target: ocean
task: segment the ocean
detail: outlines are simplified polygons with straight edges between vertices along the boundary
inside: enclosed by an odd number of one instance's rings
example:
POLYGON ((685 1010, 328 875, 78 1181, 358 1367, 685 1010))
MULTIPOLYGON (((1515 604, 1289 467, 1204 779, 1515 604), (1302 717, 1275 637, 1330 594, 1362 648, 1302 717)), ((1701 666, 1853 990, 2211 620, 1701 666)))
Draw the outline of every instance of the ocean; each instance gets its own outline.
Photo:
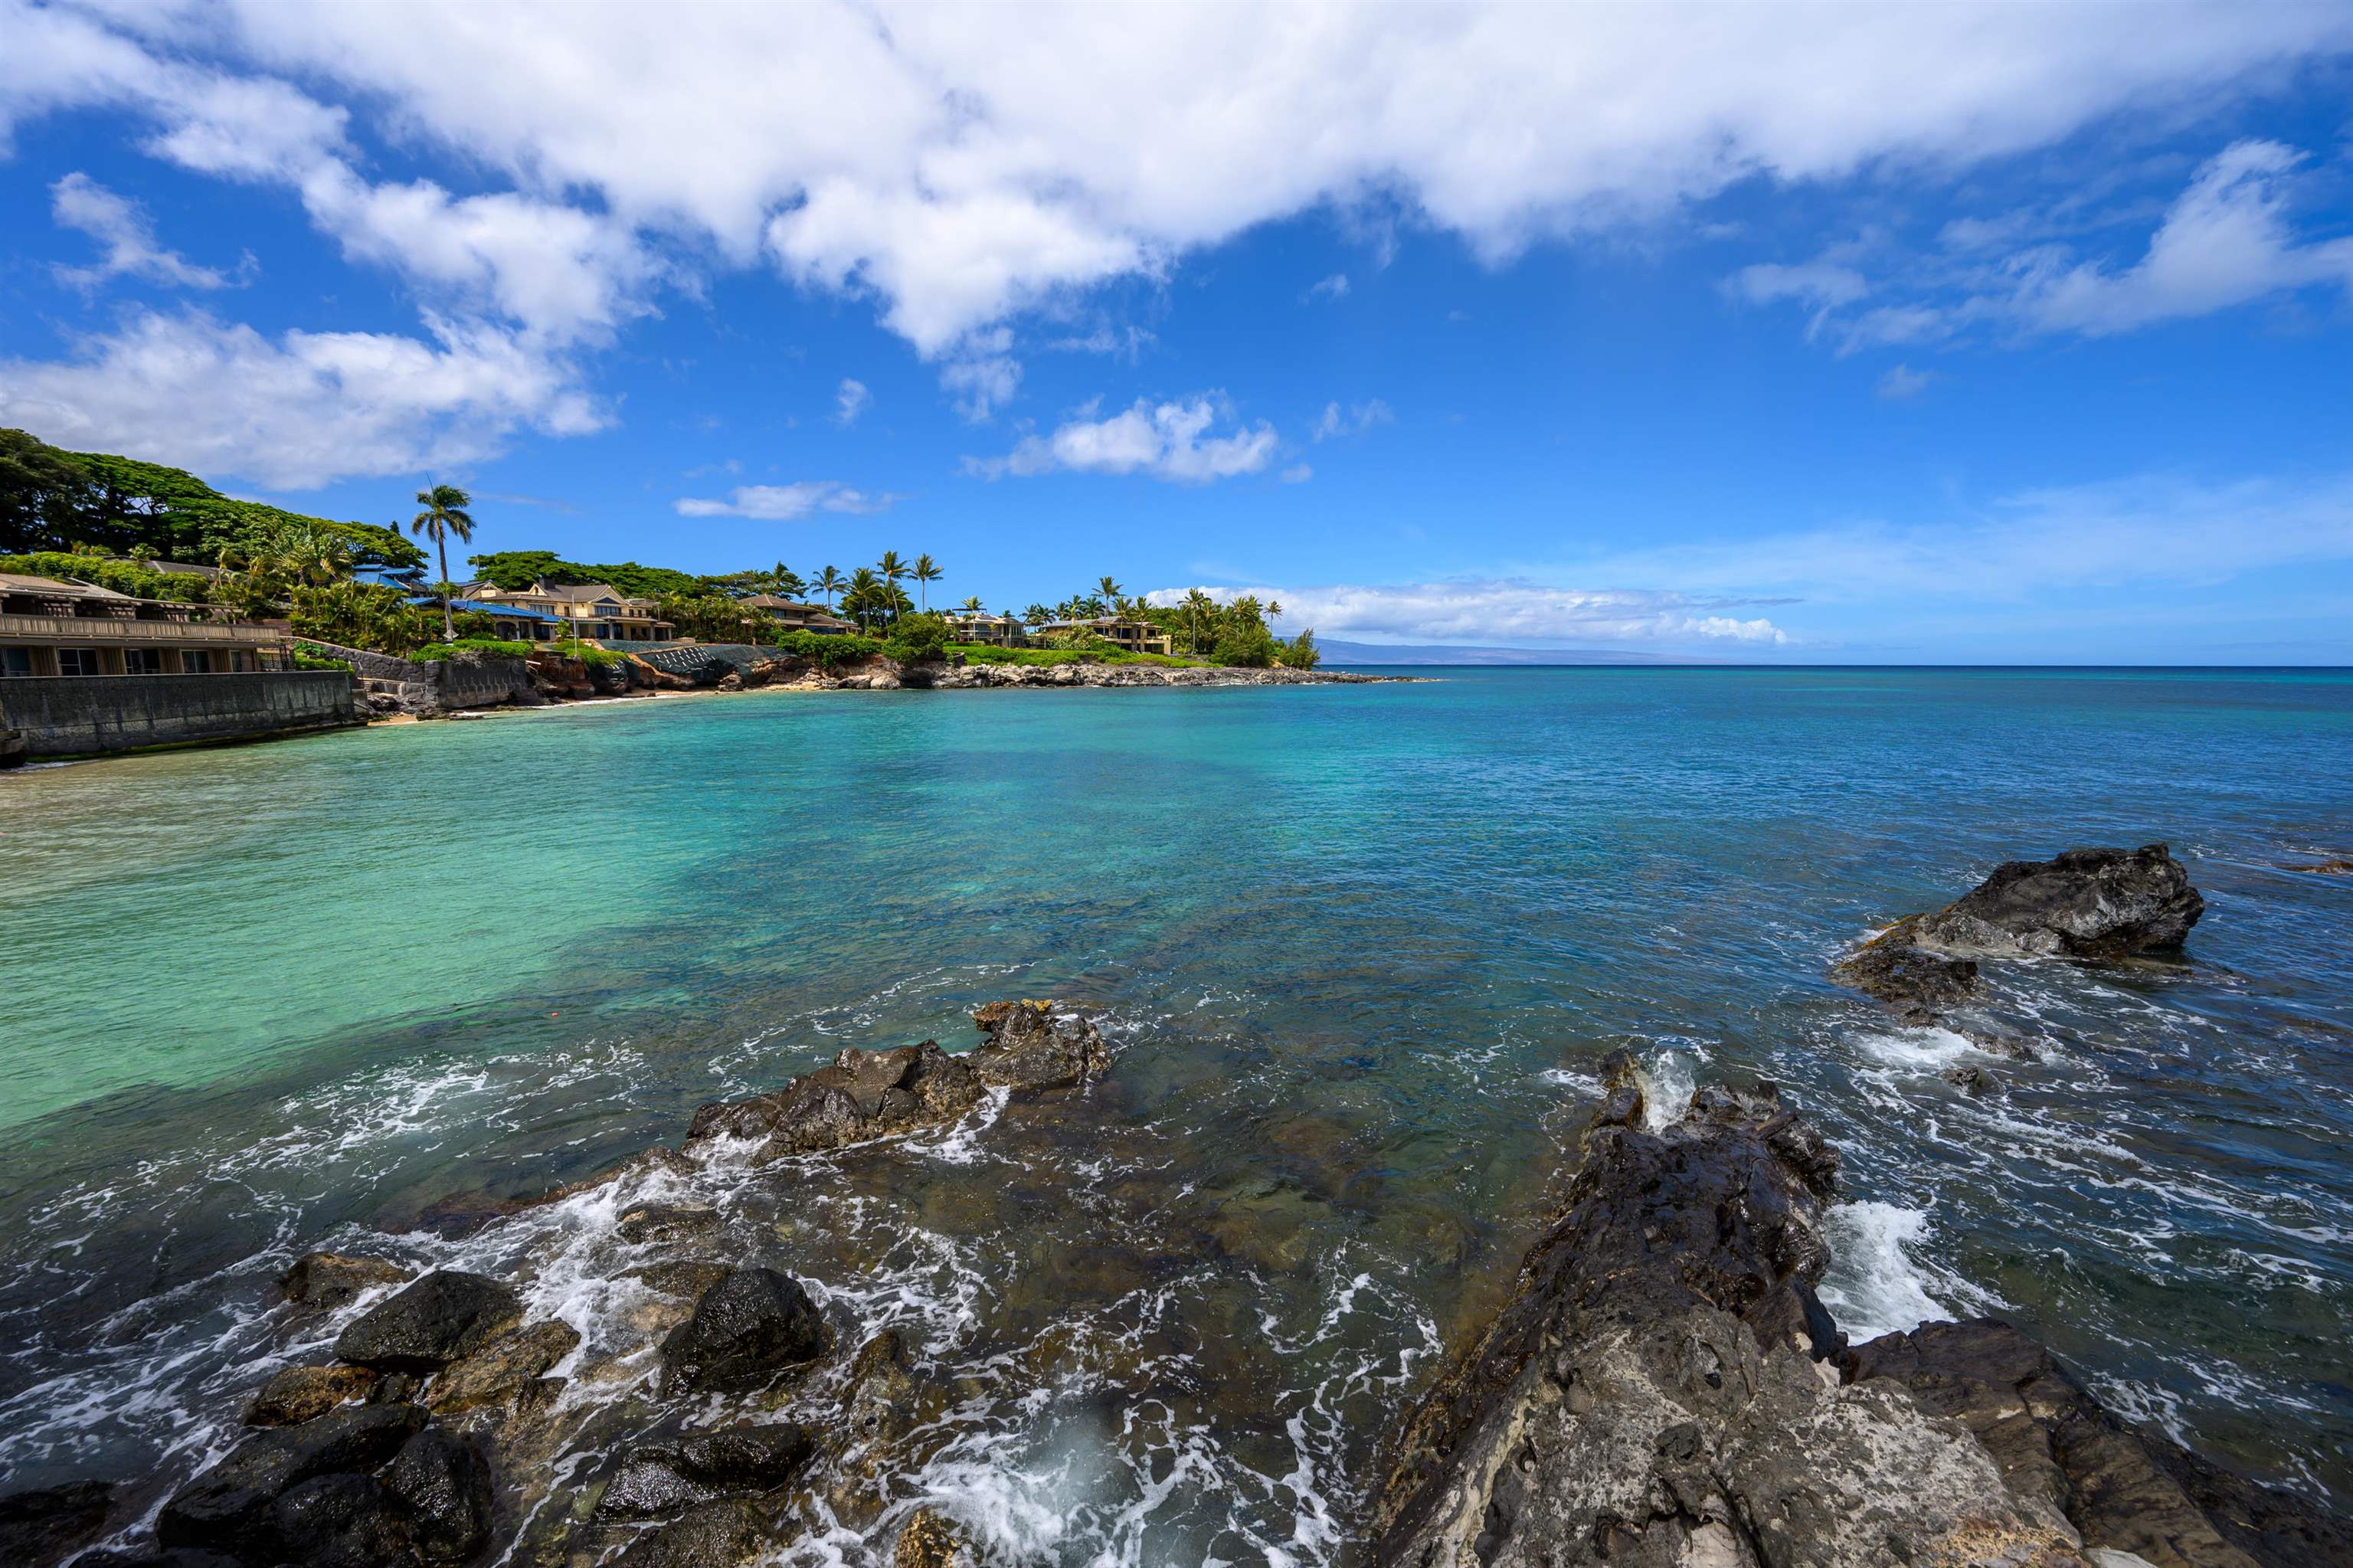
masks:
MULTIPOLYGON (((686 1183, 724 1217, 718 1248, 800 1275, 846 1335, 897 1326, 951 1408, 892 1517, 928 1498, 1010 1554, 1065 1563, 1347 1562, 1383 1436, 1443 1352, 1494 1309, 1546 1213, 1608 1050, 1633 1050, 1656 1086, 1768 1076, 1844 1155, 1828 1303, 1854 1340, 1933 1317, 2003 1316, 2046 1340, 2109 1404, 2259 1477, 2353 1508, 2353 883, 2292 868, 2353 853, 2353 676, 2339 671, 1453 668, 1423 683, 1271 689, 753 694, 569 707, 0 775, 0 1487, 185 1477, 232 1438, 242 1398, 273 1369, 317 1355, 323 1330, 273 1306, 272 1275, 313 1247, 527 1273, 533 1307, 583 1330, 569 1400, 617 1399, 648 1369, 610 1193, 537 1210, 468 1236, 414 1228, 445 1194, 531 1195, 681 1136, 697 1104, 775 1085, 851 1045, 973 1044, 972 1008, 1018 995, 1097 1009, 1115 1065, 1088 1093, 991 1102, 952 1131, 686 1183), (1902 1027, 1825 973, 1842 949, 1894 917, 1957 897, 2004 860, 2165 841, 2209 900, 2181 965, 1988 965, 1989 1009, 2033 1040, 2040 1062, 1982 1057, 1958 1034, 1902 1027), (1973 1097, 1941 1075, 1970 1062, 2000 1084, 1973 1097)), ((872 1533, 839 1520, 797 1549, 806 1562, 866 1560, 872 1533)))

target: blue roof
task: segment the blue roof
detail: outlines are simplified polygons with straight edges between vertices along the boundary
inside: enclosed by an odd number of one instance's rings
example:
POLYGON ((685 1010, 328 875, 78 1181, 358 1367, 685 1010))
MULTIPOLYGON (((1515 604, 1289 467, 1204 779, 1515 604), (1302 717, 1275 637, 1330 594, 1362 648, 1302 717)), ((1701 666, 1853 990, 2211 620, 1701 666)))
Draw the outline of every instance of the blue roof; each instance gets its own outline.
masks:
POLYGON ((503 618, 517 620, 533 620, 553 622, 560 619, 552 612, 519 607, 512 604, 459 599, 450 600, 452 610, 480 610, 503 618))

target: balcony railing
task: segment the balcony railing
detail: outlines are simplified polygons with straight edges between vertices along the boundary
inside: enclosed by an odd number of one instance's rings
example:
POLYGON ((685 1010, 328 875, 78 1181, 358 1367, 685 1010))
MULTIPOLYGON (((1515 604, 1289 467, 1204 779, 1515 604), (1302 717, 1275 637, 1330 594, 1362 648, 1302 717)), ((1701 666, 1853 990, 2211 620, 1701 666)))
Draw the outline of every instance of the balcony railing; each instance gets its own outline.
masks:
POLYGON ((281 634, 267 627, 202 622, 121 619, 0 614, 0 638, 26 639, 70 643, 118 643, 266 646, 280 641, 281 634))

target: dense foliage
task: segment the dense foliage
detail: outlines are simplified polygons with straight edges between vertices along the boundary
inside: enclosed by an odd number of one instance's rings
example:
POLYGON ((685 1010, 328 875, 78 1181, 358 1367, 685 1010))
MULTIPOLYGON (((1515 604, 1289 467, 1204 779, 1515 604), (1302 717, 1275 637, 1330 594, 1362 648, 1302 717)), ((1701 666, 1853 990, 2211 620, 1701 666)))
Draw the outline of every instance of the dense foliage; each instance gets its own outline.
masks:
POLYGON ((670 596, 695 596, 712 591, 708 586, 715 580, 669 568, 646 567, 634 562, 598 565, 570 562, 548 550, 493 552, 468 557, 480 577, 506 592, 525 589, 542 578, 559 584, 602 583, 631 598, 659 599, 670 596))
POLYGON ((831 670, 837 666, 863 662, 884 651, 885 644, 880 640, 859 635, 827 635, 795 630, 774 638, 774 644, 785 652, 814 662, 821 669, 831 670))
POLYGON ((934 662, 944 659, 950 642, 949 630, 944 618, 936 612, 921 612, 902 616, 893 625, 884 643, 884 651, 892 658, 902 663, 934 662))
POLYGON ((206 597, 206 579, 191 574, 163 573, 139 562, 54 551, 44 551, 23 555, 0 556, 0 571, 56 578, 75 578, 136 598, 179 602, 202 602, 206 597))
POLYGON ((338 645, 400 656, 427 641, 438 618, 408 602, 407 596, 396 589, 346 579, 319 586, 297 586, 290 590, 290 627, 295 635, 338 645))
POLYGON ((393 528, 305 516, 269 505, 227 497, 185 471, 111 454, 74 452, 49 446, 21 429, 0 429, 0 553, 21 554, 90 546, 113 554, 209 565, 264 530, 301 524, 341 535, 356 562, 401 567, 423 566, 425 556, 393 528))

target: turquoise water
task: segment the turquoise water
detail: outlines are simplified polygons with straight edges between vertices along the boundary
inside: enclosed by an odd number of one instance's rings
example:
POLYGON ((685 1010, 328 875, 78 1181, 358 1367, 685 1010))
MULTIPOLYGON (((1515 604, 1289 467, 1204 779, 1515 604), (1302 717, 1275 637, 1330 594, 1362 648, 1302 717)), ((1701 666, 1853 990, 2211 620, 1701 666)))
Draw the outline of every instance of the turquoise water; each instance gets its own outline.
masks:
POLYGON ((1001 995, 1051 995, 1101 1009, 1120 1056, 1110 1084, 1082 1103, 1004 1110, 959 1138, 845 1158, 806 1178, 807 1224, 755 1232, 771 1260, 831 1284, 833 1309, 864 1330, 903 1321, 944 1372, 1021 1363, 921 1483, 1005 1544, 1067 1561, 1344 1558, 1380 1425, 1513 1270, 1603 1052, 1630 1045, 1658 1079, 1769 1075, 1841 1144, 1852 1181, 1831 1302, 1856 1332, 1995 1310, 2046 1336, 2109 1400, 2263 1476, 2353 1503, 2353 880, 2283 869, 2353 850, 2353 679, 2340 673, 1451 669, 1433 683, 1274 690, 759 694, 552 710, 1 776, 0 1473, 24 1483, 191 1467, 244 1392, 301 1347, 267 1308, 269 1270, 322 1241, 462 1261, 461 1245, 408 1232, 421 1205, 452 1190, 533 1192, 681 1133, 695 1104, 802 1072, 843 1045, 970 1040, 963 1012, 1001 995), (1968 1052, 1957 1036, 1900 1029, 1824 979, 1834 955, 1879 923, 1957 895, 2005 857, 2168 840, 2210 899, 2185 966, 2098 971, 2035 965, 1994 973, 1992 1010, 2040 1041, 2044 1063, 1989 1062, 2006 1092, 1972 1101, 1937 1075, 1968 1052))

